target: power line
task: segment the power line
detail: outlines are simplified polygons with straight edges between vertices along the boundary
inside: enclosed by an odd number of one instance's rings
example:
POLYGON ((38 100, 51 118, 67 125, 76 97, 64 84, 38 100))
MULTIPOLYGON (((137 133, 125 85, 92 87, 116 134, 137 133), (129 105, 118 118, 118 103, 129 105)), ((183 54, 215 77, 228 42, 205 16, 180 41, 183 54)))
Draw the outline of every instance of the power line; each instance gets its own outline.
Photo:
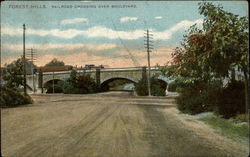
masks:
POLYGON ((111 20, 114 28, 116 31, 115 31, 118 36, 121 43, 124 47, 125 49, 128 53, 130 57, 130 58, 133 62, 134 66, 140 66, 139 62, 137 61, 133 55, 128 49, 121 39, 118 33, 117 34, 117 29, 113 21, 114 20, 111 20))

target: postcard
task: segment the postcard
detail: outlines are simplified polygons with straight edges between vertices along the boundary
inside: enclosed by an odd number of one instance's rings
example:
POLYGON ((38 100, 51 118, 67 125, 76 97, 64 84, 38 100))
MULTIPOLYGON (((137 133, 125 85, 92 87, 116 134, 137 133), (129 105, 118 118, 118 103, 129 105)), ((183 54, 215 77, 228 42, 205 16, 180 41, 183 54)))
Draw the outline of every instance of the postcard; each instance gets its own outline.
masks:
POLYGON ((0 156, 13 157, 185 157, 229 157, 249 156, 249 81, 249 38, 248 1, 91 1, 1 1, 1 55, 0 70, 1 135, 0 156))

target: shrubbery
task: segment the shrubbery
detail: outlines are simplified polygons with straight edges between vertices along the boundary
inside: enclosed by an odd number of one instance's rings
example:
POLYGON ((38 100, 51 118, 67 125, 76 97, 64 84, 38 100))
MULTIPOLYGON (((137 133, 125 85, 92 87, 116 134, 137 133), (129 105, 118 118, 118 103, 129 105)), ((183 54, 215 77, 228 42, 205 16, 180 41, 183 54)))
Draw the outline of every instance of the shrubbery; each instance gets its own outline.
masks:
POLYGON ((165 82, 163 85, 158 79, 154 77, 152 77, 150 81, 151 81, 151 95, 156 96, 165 96, 166 94, 166 89, 165 82))
POLYGON ((148 95, 148 90, 147 79, 143 78, 136 84, 135 85, 135 90, 137 94, 137 95, 141 96, 145 96, 148 95))
POLYGON ((207 110, 207 106, 204 105, 203 100, 202 89, 203 91, 203 85, 202 83, 198 83, 198 85, 194 84, 191 84, 187 87, 182 89, 181 93, 180 94, 177 98, 177 105, 178 109, 185 113, 195 114, 203 112, 207 110))
POLYGON ((4 107, 14 107, 27 104, 32 104, 33 102, 32 98, 28 95, 25 95, 13 89, 8 88, 4 87, 1 87, 1 91, 0 102, 3 108, 4 107))
POLYGON ((99 86, 98 86, 93 78, 91 78, 91 76, 87 74, 81 75, 79 75, 76 71, 72 71, 71 74, 70 78, 65 82, 60 85, 59 85, 63 93, 68 94, 82 94, 95 93, 100 91, 100 90, 99 86))
POLYGON ((245 96, 244 87, 244 83, 239 81, 234 81, 230 83, 229 82, 228 86, 222 89, 218 99, 217 110, 218 113, 222 115, 223 115, 224 118, 229 118, 235 116, 238 114, 245 113, 245 96))
POLYGON ((185 113, 195 114, 208 111, 214 111, 221 115, 225 118, 229 118, 245 112, 245 103, 244 90, 244 86, 243 82, 235 81, 234 81, 230 83, 226 87, 222 87, 222 83, 219 81, 214 81, 208 84, 202 83, 191 83, 186 87, 181 90, 180 94, 177 98, 177 105, 178 109, 185 113))
MULTIPOLYGON (((165 90, 163 86, 162 88, 162 85, 158 80, 156 77, 152 77, 150 80, 151 88, 151 95, 156 96, 165 96, 165 90)), ((148 95, 148 87, 147 80, 146 78, 142 78, 135 86, 135 90, 138 95, 140 96, 144 96, 148 95)))

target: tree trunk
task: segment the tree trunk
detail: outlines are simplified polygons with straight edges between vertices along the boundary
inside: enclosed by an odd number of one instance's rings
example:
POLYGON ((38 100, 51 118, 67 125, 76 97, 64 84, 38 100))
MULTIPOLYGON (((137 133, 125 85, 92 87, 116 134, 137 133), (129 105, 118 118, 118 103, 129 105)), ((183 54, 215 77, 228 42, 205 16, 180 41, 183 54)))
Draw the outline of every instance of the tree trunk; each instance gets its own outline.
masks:
POLYGON ((245 88, 245 101, 246 113, 248 116, 249 111, 248 113, 249 107, 249 87, 248 76, 247 72, 244 72, 244 78, 245 78, 244 82, 245 86, 244 84, 245 88))

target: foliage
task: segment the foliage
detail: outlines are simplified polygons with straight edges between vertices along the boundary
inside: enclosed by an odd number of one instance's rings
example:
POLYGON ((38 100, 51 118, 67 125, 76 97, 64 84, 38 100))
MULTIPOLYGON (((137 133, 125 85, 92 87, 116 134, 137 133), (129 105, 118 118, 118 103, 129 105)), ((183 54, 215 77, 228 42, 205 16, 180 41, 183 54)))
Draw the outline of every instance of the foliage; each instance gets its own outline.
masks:
POLYGON ((177 104, 179 109, 184 112, 194 114, 202 112, 211 111, 216 110, 217 108, 218 102, 222 88, 223 85, 221 81, 217 80, 214 80, 208 83, 198 81, 187 83, 181 88, 179 97, 177 97, 177 104))
POLYGON ((235 116, 235 115, 244 113, 245 111, 244 86, 243 82, 238 82, 236 81, 229 83, 227 87, 223 87, 221 81, 215 80, 214 81, 207 83, 201 82, 197 82, 191 83, 181 90, 180 94, 177 98, 177 105, 178 109, 185 113, 196 114, 202 112, 211 111, 215 111, 219 114, 223 116, 225 118, 229 118, 235 116))
POLYGON ((63 93, 68 94, 82 94, 95 93, 100 91, 99 87, 96 83, 95 81, 90 75, 86 74, 81 75, 74 70, 72 70, 71 73, 70 77, 62 86, 63 93))
MULTIPOLYGON (((20 58, 7 65, 4 66, 6 66, 6 70, 3 73, 3 79, 4 79, 6 83, 6 87, 10 88, 14 88, 16 89, 22 85, 23 85, 23 80, 24 82, 23 75, 23 62, 22 58, 20 58)), ((26 74, 31 74, 31 70, 32 62, 26 60, 26 74)), ((33 65, 34 68, 37 68, 35 67, 37 66, 33 65)))
POLYGON ((146 78, 142 78, 136 85, 135 83, 135 89, 136 93, 140 96, 144 96, 148 95, 148 86, 147 79, 146 78))
POLYGON ((165 96, 166 87, 165 83, 159 81, 156 77, 152 77, 150 80, 151 86, 151 95, 156 96, 165 96))
MULTIPOLYGON (((156 96, 165 96, 165 88, 164 90, 163 86, 156 77, 152 77, 150 80, 151 88, 151 95, 156 96)), ((135 86, 135 90, 137 94, 141 96, 145 96, 148 95, 148 85, 147 80, 146 78, 142 78, 135 86)))
POLYGON ((67 81, 65 82, 61 85, 63 93, 66 94, 70 94, 75 92, 73 91, 74 89, 73 85, 71 85, 73 84, 68 81, 67 81))
POLYGON ((12 89, 5 87, 1 87, 1 90, 0 103, 2 106, 3 107, 14 107, 26 104, 30 104, 34 102, 33 101, 29 95, 25 95, 13 89, 12 89))
POLYGON ((201 95, 203 86, 201 83, 199 85, 195 84, 190 84, 188 87, 184 88, 183 89, 178 97, 176 98, 177 102, 177 106, 179 110, 185 113, 195 114, 200 113, 206 111, 206 106, 204 106, 202 94, 201 95))
POLYGON ((215 6, 210 3, 201 3, 199 9, 201 14, 205 16, 203 24, 203 36, 205 36, 206 42, 201 44, 196 44, 196 48, 197 47, 207 51, 202 58, 204 63, 209 65, 209 66, 217 75, 222 76, 228 76, 228 71, 232 69, 236 65, 242 71, 247 72, 248 70, 248 17, 240 17, 231 13, 224 11, 221 6, 215 6))
POLYGON ((214 80, 207 83, 203 83, 203 86, 200 93, 203 102, 203 106, 205 106, 206 111, 213 111, 217 109, 217 103, 220 96, 221 91, 223 88, 223 83, 219 80, 214 80))
MULTIPOLYGON (((200 30, 196 25, 191 26, 187 32, 181 44, 181 47, 177 47, 172 55, 173 59, 173 63, 172 66, 168 67, 168 74, 178 76, 195 80, 210 81, 211 79, 229 77, 230 71, 237 67, 241 71, 247 74, 248 70, 248 19, 245 17, 239 17, 225 11, 219 6, 215 6, 210 3, 204 2, 206 3, 201 3, 199 8, 200 14, 204 16, 203 26, 200 30)), ((245 75, 246 79, 247 81, 247 75, 245 75)))
POLYGON ((65 66, 65 63, 63 61, 59 61, 59 60, 55 58, 53 59, 43 67, 52 67, 65 66))
MULTIPOLYGON (((217 108, 218 112, 225 117, 233 116, 236 112, 241 112, 245 109, 243 103, 244 97, 238 95, 236 91, 231 88, 231 84, 223 90, 220 85, 218 89, 210 83, 216 80, 222 81, 225 77, 233 79, 228 75, 236 69, 244 73, 245 81, 245 86, 246 106, 248 103, 248 37, 248 17, 240 17, 231 13, 224 11, 221 6, 215 6, 211 3, 205 2, 199 3, 199 13, 204 16, 202 28, 195 25, 191 26, 184 37, 180 47, 177 47, 172 54, 173 60, 172 64, 170 66, 166 67, 164 73, 176 78, 181 78, 187 81, 182 81, 184 82, 191 83, 191 86, 185 86, 180 90, 181 94, 177 101, 180 109, 184 111, 189 110, 192 114, 204 110, 201 106, 205 105, 213 108, 217 108), (193 90, 201 85, 199 83, 195 85, 198 81, 204 85, 200 92, 193 90), (236 103, 235 95, 238 98, 236 103)), ((239 93, 243 92, 237 89, 239 93)))
POLYGON ((184 37, 182 44, 181 42, 182 47, 177 47, 172 55, 173 56, 174 66, 171 70, 176 69, 172 73, 186 77, 202 80, 206 81, 214 78, 228 77, 231 70, 236 66, 242 71, 247 71, 248 59, 247 61, 248 51, 248 21, 246 17, 239 17, 223 10, 222 11, 222 7, 217 7, 209 3, 200 3, 200 14, 204 15, 203 28, 199 29, 196 25, 191 26, 187 33, 184 37))
POLYGON ((239 81, 233 81, 228 84, 228 86, 223 89, 218 97, 217 112, 222 115, 223 115, 224 118, 229 118, 234 116, 237 114, 241 114, 245 112, 245 106, 244 87, 244 83, 239 81))

